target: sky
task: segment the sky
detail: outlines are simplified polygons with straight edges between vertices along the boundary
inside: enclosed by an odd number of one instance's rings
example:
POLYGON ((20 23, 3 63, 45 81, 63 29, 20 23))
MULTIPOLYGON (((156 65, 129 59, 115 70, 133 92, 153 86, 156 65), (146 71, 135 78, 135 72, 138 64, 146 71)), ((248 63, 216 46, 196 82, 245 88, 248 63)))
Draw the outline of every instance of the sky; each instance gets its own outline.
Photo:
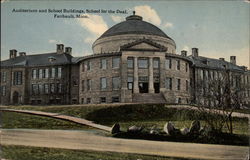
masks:
MULTIPOLYGON (((92 43, 109 28, 122 21, 135 10, 137 15, 142 16, 144 21, 150 22, 158 27, 176 42, 177 50, 177 55, 182 50, 187 50, 190 55, 192 47, 199 48, 199 55, 212 58, 218 58, 223 57, 228 61, 231 56, 237 56, 237 65, 246 65, 249 69, 250 57, 250 35, 249 31, 250 23, 250 4, 248 0, 225 1, 219 0, 208 1, 204 0, 184 1, 179 0, 175 1, 115 1, 111 0, 107 1, 15 1, 1 0, 1 60, 8 59, 10 49, 15 49, 19 52, 26 52, 27 55, 54 52, 57 44, 61 43, 72 48, 73 56, 83 56, 92 54, 92 43), (38 9, 56 9, 58 10, 63 9, 100 10, 113 10, 115 13, 81 13, 89 18, 54 18, 54 13, 44 13, 34 12, 30 13, 18 12, 13 12, 13 9, 38 9), (124 11, 126 13, 116 13, 117 10, 124 11)), ((57 13, 59 14, 69 15, 73 13, 57 13)))

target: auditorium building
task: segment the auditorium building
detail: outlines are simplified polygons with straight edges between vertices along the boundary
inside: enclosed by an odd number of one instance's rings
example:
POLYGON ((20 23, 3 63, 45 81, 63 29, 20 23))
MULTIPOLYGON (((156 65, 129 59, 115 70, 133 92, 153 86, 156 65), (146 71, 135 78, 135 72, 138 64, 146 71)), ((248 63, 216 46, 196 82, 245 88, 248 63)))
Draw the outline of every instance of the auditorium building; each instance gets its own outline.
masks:
MULTIPOLYGON (((199 56, 198 48, 192 48, 192 53, 188 53, 184 50, 180 53, 176 53, 176 44, 174 40, 154 25, 144 21, 142 17, 134 14, 126 18, 126 20, 113 26, 101 35, 92 45, 93 53, 92 55, 80 57, 72 57, 72 47, 66 47, 62 44, 57 44, 55 52, 29 55, 23 52, 17 53, 16 49, 10 50, 10 55, 8 60, 1 61, 1 104, 85 104, 92 103, 96 104, 101 103, 151 103, 182 104, 195 104, 198 100, 199 89, 197 84, 204 83, 203 87, 210 81, 218 79, 224 72, 229 73, 232 83, 232 87, 245 86, 241 93, 244 98, 243 104, 250 104, 250 71, 245 67, 236 65, 236 56, 230 56, 230 62, 225 61, 224 58, 216 59, 199 56)), ((217 102, 204 101, 207 105, 213 105, 217 102)))

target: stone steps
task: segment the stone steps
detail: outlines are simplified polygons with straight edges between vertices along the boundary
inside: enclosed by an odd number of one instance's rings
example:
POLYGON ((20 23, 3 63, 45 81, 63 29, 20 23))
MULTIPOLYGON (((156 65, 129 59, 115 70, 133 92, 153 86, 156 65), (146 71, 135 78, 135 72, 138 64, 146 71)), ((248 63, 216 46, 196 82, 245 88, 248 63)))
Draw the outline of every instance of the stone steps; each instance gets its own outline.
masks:
POLYGON ((133 102, 136 103, 166 103, 166 101, 162 94, 160 93, 135 93, 137 94, 133 94, 133 102))

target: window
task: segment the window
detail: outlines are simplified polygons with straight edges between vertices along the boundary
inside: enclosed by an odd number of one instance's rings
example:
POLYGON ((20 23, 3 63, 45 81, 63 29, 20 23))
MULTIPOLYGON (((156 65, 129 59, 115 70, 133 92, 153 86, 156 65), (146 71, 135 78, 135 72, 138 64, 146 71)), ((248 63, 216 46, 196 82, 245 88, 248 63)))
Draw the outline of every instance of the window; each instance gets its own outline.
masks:
POLYGON ((82 63, 81 67, 82 65, 82 72, 86 71, 85 70, 85 63, 82 63))
POLYGON ((87 89, 88 91, 91 90, 91 80, 89 78, 87 81, 87 89))
POLYGON ((92 66, 91 67, 91 62, 89 61, 88 60, 86 66, 87 64, 87 70, 91 70, 92 66))
POLYGON ((112 86, 113 90, 116 90, 120 89, 120 77, 113 77, 112 80, 112 86))
POLYGON ((55 84, 53 83, 51 84, 50 85, 50 93, 55 93, 55 84))
POLYGON ((81 104, 84 104, 84 98, 81 98, 81 104))
POLYGON ((176 88, 178 90, 180 90, 181 84, 181 80, 179 79, 177 79, 176 88))
POLYGON ((148 59, 139 59, 138 62, 138 67, 144 69, 148 68, 148 59))
POLYGON ((106 97, 100 97, 100 103, 106 103, 106 97))
POLYGON ((62 68, 60 67, 58 67, 58 70, 57 77, 60 78, 62 77, 62 68))
POLYGON ((45 70, 45 78, 49 78, 49 69, 47 67, 45 70))
POLYGON ((1 95, 4 96, 6 95, 6 86, 2 86, 1 89, 1 95))
POLYGON ((82 87, 81 90, 83 93, 85 89, 85 81, 83 79, 81 83, 82 86, 80 87, 82 87))
POLYGON ((180 60, 176 60, 176 69, 179 70, 180 70, 180 60))
POLYGON ((119 68, 120 62, 120 58, 118 57, 114 58, 112 60, 112 68, 119 68))
POLYGON ((133 78, 134 77, 130 76, 128 78, 127 86, 129 90, 132 90, 133 88, 133 78))
POLYGON ((189 89, 189 83, 187 79, 186 81, 186 91, 190 90, 189 89))
POLYGON ((37 93, 38 95, 38 85, 36 84, 32 84, 31 88, 32 86, 32 94, 36 95, 37 93))
POLYGON ((22 83, 22 72, 20 71, 16 71, 18 72, 14 72, 13 77, 14 75, 13 80, 13 85, 21 85, 22 83))
POLYGON ((180 104, 181 102, 181 98, 177 97, 176 99, 176 103, 179 103, 180 104))
POLYGON ((61 83, 57 83, 57 91, 58 93, 62 93, 62 84, 61 83))
POLYGON ((1 72, 1 80, 2 82, 6 82, 7 73, 5 72, 1 72))
POLYGON ((53 68, 51 70, 51 78, 55 78, 56 70, 57 69, 53 68))
POLYGON ((44 92, 43 88, 44 90, 43 85, 44 84, 38 84, 38 86, 39 94, 43 94, 44 92))
POLYGON ((159 59, 157 58, 158 59, 153 59, 153 67, 154 69, 158 69, 159 67, 159 59))
POLYGON ((187 73, 188 71, 188 63, 185 63, 185 67, 187 73))
POLYGON ((91 98, 87 98, 87 104, 91 103, 91 98))
POLYGON ((172 63, 171 59, 166 59, 165 64, 165 68, 167 69, 171 69, 172 67, 172 63))
POLYGON ((103 69, 107 69, 107 59, 101 59, 101 61, 100 65, 101 63, 100 68, 103 69))
POLYGON ((112 103, 120 102, 119 97, 112 97, 112 103))
POLYGON ((47 94, 49 93, 49 84, 44 84, 44 93, 47 94))
POLYGON ((133 68, 134 66, 134 61, 132 57, 129 57, 127 61, 127 68, 133 68))
POLYGON ((43 69, 39 69, 39 79, 42 79, 43 77, 43 69))
POLYGON ((166 81, 165 85, 166 89, 172 90, 172 78, 167 77, 166 80, 166 81))
POLYGON ((101 85, 100 89, 102 90, 105 90, 107 87, 107 79, 105 77, 101 77, 103 78, 100 78, 100 87, 101 85))
POLYGON ((38 70, 34 69, 32 71, 32 79, 36 79, 37 77, 37 71, 38 70))

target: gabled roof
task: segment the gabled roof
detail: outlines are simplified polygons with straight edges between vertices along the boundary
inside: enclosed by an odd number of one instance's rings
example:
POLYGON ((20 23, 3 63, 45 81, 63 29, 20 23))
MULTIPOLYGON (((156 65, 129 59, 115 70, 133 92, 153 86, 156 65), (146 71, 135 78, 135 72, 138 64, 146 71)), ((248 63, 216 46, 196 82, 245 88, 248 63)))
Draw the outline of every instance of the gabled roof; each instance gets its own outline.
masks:
POLYGON ((164 46, 154 42, 152 40, 143 38, 144 39, 140 39, 130 43, 124 45, 120 47, 120 50, 143 50, 158 51, 167 51, 166 47, 164 47, 164 46), (140 44, 143 44, 141 43, 145 43, 151 46, 153 46, 153 48, 152 49, 146 48, 148 49, 137 49, 132 47, 140 44))
POLYGON ((193 61, 193 65, 196 67, 204 68, 215 69, 227 69, 237 71, 244 71, 244 70, 241 66, 235 65, 231 63, 224 60, 209 58, 200 56, 196 57, 189 55, 191 56, 188 56, 189 59, 193 61))
POLYGON ((1 67, 16 66, 24 66, 22 67, 31 66, 38 66, 53 65, 70 64, 72 59, 72 56, 68 54, 49 53, 46 53, 42 54, 31 55, 21 56, 17 56, 16 58, 12 58, 7 60, 1 61, 1 67), (50 58, 53 57, 54 59, 54 61, 49 61, 49 57, 50 58))

